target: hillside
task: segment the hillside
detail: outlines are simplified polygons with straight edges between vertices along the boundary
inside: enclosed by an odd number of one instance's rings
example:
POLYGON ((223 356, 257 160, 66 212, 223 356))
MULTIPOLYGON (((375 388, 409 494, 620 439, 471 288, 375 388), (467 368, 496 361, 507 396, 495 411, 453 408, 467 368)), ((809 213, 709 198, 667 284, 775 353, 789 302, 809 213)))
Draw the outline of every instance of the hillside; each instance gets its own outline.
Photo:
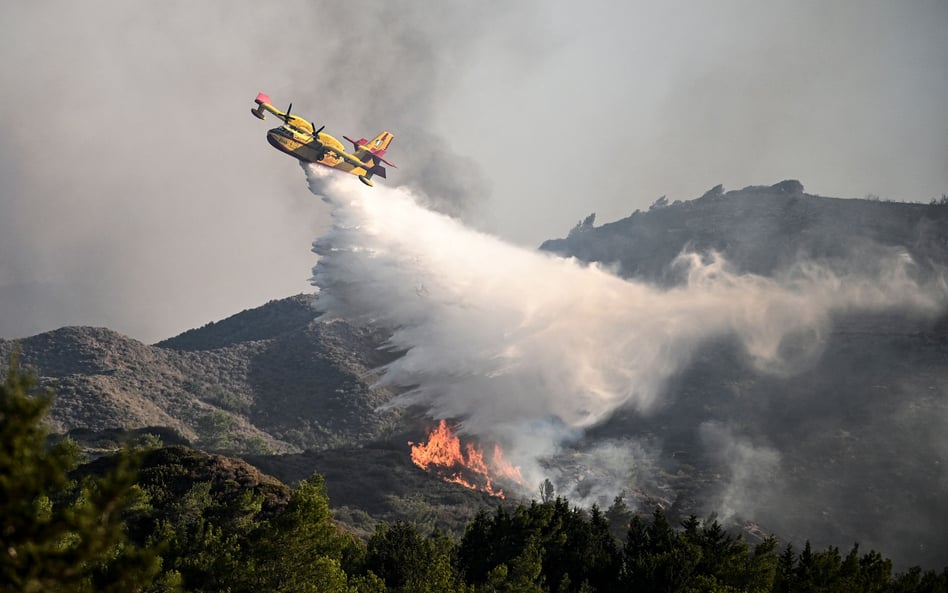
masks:
MULTIPOLYGON (((311 305, 312 297, 302 295, 270 303, 150 346, 103 328, 68 327, 19 340, 23 362, 35 368, 43 385, 54 389, 58 395, 51 414, 51 424, 56 431, 126 429, 160 426, 174 429, 185 439, 206 450, 229 452, 288 452, 358 443, 379 438, 392 429, 398 414, 375 410, 393 394, 371 386, 375 376, 373 369, 385 362, 387 355, 377 349, 381 337, 341 322, 321 322, 311 305)), ((0 355, 6 360, 14 343, 0 340, 0 355)))
POLYGON ((423 532, 430 533, 436 529, 457 534, 463 533, 465 525, 481 510, 492 511, 501 501, 486 494, 443 481, 413 465, 407 453, 406 436, 387 443, 368 443, 360 447, 349 447, 287 455, 245 456, 248 462, 288 484, 294 484, 308 477, 315 471, 324 477, 335 519, 360 536, 368 537, 378 522, 411 521, 423 532))
MULTIPOLYGON (((886 550, 899 562, 944 563, 948 540, 940 526, 948 523, 948 506, 941 495, 948 490, 948 451, 941 436, 948 425, 948 315, 935 318, 896 313, 839 314, 818 342, 818 349, 782 372, 760 372, 736 343, 726 339, 705 346, 685 371, 673 379, 665 405, 645 417, 630 410, 619 413, 586 436, 587 443, 634 437, 657 451, 648 473, 662 478, 652 487, 668 505, 687 511, 700 508, 755 522, 795 542, 809 537, 816 545, 844 545, 852 541, 886 550)), ((600 226, 582 222, 565 238, 545 242, 542 249, 610 266, 624 276, 670 285, 682 282, 671 263, 681 252, 721 252, 734 270, 776 277, 802 261, 815 262, 840 274, 870 272, 886 257, 905 252, 915 263, 910 272, 919 278, 943 278, 948 265, 948 206, 827 198, 803 193, 801 184, 793 181, 725 193, 719 186, 694 201, 655 205, 651 210, 600 226)))
POLYGON ((828 264, 851 265, 854 255, 860 261, 890 253, 893 249, 904 250, 921 266, 948 262, 948 206, 822 197, 805 193, 801 182, 789 180, 770 186, 754 186, 726 192, 719 185, 696 199, 668 204, 660 198, 647 212, 637 211, 627 218, 594 227, 594 216, 578 224, 566 238, 548 240, 541 245, 541 249, 584 261, 618 265, 617 272, 620 276, 659 282, 675 282, 675 276, 669 273, 669 265, 682 251, 721 252, 738 271, 771 276, 803 259, 821 261, 828 264))
MULTIPOLYGON (((901 565, 944 566, 948 539, 940 527, 948 522, 948 456, 943 437, 948 426, 948 317, 891 313, 853 314, 842 311, 816 340, 818 347, 786 369, 766 372, 754 366, 739 346, 726 338, 704 345, 685 370, 670 379, 664 404, 646 414, 623 409, 568 446, 550 467, 578 480, 559 487, 609 503, 615 491, 596 491, 598 468, 587 466, 594 452, 631 447, 636 463, 622 492, 631 506, 647 510, 656 502, 668 509, 672 519, 716 513, 754 533, 773 533, 799 544, 807 537, 817 546, 860 544, 881 550, 901 565)), ((102 328, 65 328, 20 340, 23 358, 58 395, 51 418, 56 431, 69 432, 92 448, 106 449, 123 436, 159 433, 166 444, 187 442, 208 451, 242 455, 264 471, 292 484, 316 471, 323 473, 338 518, 364 536, 379 519, 409 518, 429 528, 457 529, 470 515, 499 501, 439 480, 411 465, 406 442, 421 437, 422 427, 413 411, 379 410, 395 393, 374 386, 377 368, 396 356, 384 350, 385 332, 319 319, 308 296, 301 295, 270 303, 149 346, 102 328)), ((656 204, 648 211, 596 227, 591 216, 563 238, 544 242, 542 249, 586 262, 600 262, 625 277, 668 286, 684 281, 672 262, 684 251, 720 252, 735 270, 776 277, 806 260, 840 273, 873 273, 881 260, 902 254, 912 257, 911 275, 936 281, 948 266, 948 206, 827 198, 805 193, 798 181, 787 182, 726 192, 718 187, 693 201, 656 204)), ((0 340, 0 356, 6 358, 14 344, 0 340)))

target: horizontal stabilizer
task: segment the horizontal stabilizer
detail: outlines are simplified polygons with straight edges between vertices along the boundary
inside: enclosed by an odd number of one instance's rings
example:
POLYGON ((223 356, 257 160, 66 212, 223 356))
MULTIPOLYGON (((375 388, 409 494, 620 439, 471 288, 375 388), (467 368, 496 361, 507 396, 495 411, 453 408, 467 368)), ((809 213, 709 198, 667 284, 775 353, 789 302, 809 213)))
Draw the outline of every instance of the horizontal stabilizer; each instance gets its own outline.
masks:
POLYGON ((394 168, 398 167, 394 164, 383 158, 379 155, 375 155, 378 160, 385 164, 394 168))
POLYGON ((347 136, 342 136, 345 140, 353 144, 355 150, 364 145, 368 142, 365 138, 362 138, 357 141, 352 139, 347 136))

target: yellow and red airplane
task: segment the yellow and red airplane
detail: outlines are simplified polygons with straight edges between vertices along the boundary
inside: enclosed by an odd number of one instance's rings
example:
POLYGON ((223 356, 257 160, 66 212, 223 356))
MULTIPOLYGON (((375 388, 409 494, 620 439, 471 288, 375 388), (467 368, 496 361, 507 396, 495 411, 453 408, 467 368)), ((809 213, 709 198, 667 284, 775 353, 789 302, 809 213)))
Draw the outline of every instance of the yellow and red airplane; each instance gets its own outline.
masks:
POLYGON ((284 121, 284 125, 267 131, 267 139, 275 148, 304 162, 316 163, 355 175, 366 185, 373 186, 371 179, 375 174, 386 179, 386 171, 382 164, 397 167, 383 157, 393 138, 392 134, 385 130, 369 142, 364 137, 356 141, 344 136, 343 138, 354 145, 353 153, 347 152, 342 144, 335 137, 322 132, 325 126, 318 128, 311 122, 291 114, 292 102, 284 113, 273 106, 269 97, 263 93, 259 93, 255 100, 257 107, 251 109, 251 113, 261 120, 265 119, 265 112, 269 112, 284 121))

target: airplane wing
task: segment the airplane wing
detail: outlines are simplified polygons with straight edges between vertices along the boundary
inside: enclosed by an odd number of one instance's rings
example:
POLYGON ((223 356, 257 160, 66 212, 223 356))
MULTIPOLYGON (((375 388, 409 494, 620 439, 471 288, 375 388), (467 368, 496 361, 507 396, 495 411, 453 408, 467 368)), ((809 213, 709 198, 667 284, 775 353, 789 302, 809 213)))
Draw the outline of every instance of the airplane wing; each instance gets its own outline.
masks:
POLYGON ((273 106, 268 95, 260 92, 254 100, 258 107, 251 109, 251 114, 264 121, 266 112, 272 113, 277 117, 281 119, 287 124, 316 137, 319 132, 323 128, 316 129, 315 125, 303 118, 298 117, 290 113, 292 109, 292 102, 289 106, 286 113, 273 106))

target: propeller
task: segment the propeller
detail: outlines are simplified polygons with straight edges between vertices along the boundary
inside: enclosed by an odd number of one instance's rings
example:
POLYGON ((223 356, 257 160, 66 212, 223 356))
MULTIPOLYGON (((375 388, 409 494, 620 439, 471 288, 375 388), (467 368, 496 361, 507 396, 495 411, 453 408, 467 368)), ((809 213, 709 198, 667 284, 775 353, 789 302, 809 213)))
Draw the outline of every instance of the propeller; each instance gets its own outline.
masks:
POLYGON ((290 103, 288 107, 288 108, 284 114, 284 122, 288 124, 290 120, 290 114, 292 107, 292 103, 290 103))
POLYGON ((315 123, 311 122, 310 123, 311 125, 313 130, 314 130, 312 135, 314 139, 318 139, 318 136, 321 131, 325 128, 325 124, 318 129, 316 129, 315 123))

